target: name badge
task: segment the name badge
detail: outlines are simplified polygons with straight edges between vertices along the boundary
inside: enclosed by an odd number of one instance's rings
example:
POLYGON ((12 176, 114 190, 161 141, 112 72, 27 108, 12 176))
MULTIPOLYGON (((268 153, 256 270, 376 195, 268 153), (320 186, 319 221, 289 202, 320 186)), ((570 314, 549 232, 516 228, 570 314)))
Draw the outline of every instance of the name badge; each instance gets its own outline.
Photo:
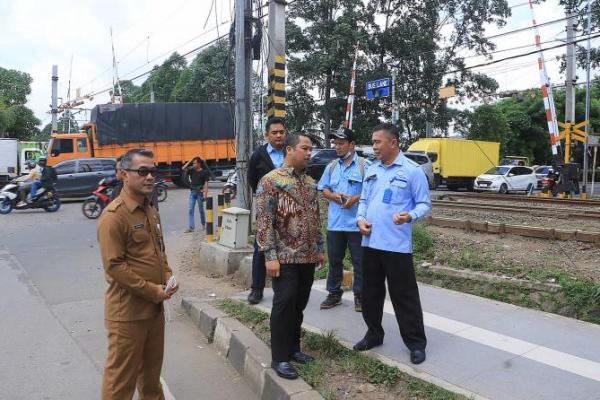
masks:
POLYGON ((392 199, 393 191, 389 188, 387 188, 384 192, 383 199, 382 197, 382 202, 385 204, 390 204, 392 199))
POLYGON ((142 229, 146 226, 143 223, 141 224, 137 224, 133 226, 133 229, 137 230, 140 229, 142 229))

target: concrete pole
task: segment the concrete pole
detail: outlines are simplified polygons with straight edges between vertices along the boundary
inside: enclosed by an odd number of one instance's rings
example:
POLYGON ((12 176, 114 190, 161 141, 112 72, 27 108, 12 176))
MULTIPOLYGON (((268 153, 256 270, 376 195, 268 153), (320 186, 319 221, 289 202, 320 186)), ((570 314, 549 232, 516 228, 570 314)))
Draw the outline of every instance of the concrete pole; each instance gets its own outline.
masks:
POLYGON ((567 13, 567 40, 566 63, 566 103, 565 118, 566 122, 575 123, 575 86, 574 84, 576 80, 575 73, 575 46, 573 42, 574 40, 574 26, 573 24, 575 16, 570 10, 567 13))
POLYGON ((285 89, 286 69, 286 57, 285 52, 286 48, 285 41, 285 0, 273 0, 269 2, 268 46, 269 47, 267 63, 268 75, 268 96, 267 115, 269 118, 274 117, 284 118, 286 113, 285 107, 286 93, 285 89))
POLYGON ((251 210, 251 198, 250 189, 247 180, 247 165, 252 132, 251 125, 251 98, 250 93, 251 75, 251 48, 249 43, 251 27, 252 4, 251 0, 235 0, 235 88, 235 114, 236 148, 237 200, 239 208, 251 210))
POLYGON ((392 70, 392 124, 396 125, 399 118, 398 112, 398 108, 396 96, 396 86, 397 72, 394 68, 394 70, 392 70))
POLYGON ((588 155, 588 136, 591 130, 590 127, 590 68, 591 70, 590 61, 591 33, 591 1, 587 0, 587 23, 588 37, 587 44, 586 65, 587 69, 586 74, 586 103, 585 118, 588 122, 586 126, 585 125, 586 139, 584 146, 583 185, 582 192, 587 194, 588 172, 588 166, 589 162, 588 155))
POLYGON ((58 107, 57 102, 58 100, 57 95, 58 87, 57 89, 58 83, 58 66, 53 64, 52 69, 52 94, 51 107, 52 107, 51 111, 52 121, 52 132, 57 132, 57 123, 58 107))

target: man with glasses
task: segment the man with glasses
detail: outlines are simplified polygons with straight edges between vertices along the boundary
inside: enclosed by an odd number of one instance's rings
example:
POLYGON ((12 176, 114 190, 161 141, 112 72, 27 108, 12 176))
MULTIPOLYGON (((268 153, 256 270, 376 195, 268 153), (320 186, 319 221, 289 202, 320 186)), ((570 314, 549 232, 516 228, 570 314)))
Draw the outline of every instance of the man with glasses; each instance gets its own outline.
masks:
POLYGON ((210 178, 210 174, 208 170, 203 168, 203 160, 199 157, 194 157, 192 160, 187 162, 183 167, 185 180, 189 183, 190 191, 188 206, 188 228, 185 233, 195 232, 195 221, 194 210, 197 202, 200 216, 201 227, 205 227, 204 199, 208 197, 208 182, 210 178), (191 168, 189 167, 190 163, 192 164, 191 168))
POLYGON ((328 296, 320 305, 320 309, 329 309, 341 304, 343 291, 341 287, 343 278, 343 263, 347 248, 349 248, 354 272, 353 286, 355 311, 361 312, 362 273, 361 268, 362 250, 361 245, 362 237, 357 226, 357 213, 365 170, 366 160, 356 154, 355 147, 356 141, 353 130, 342 128, 329 136, 333 140, 338 158, 332 161, 326 168, 319 182, 318 187, 329 202, 328 215, 327 248, 329 269, 327 279, 327 286, 328 296))
MULTIPOLYGON (((119 156, 116 160, 115 167, 115 178, 107 178, 106 184, 113 187, 112 188, 109 198, 109 204, 120 195, 121 191, 123 187, 123 176, 121 164, 121 160, 123 156, 119 156)), ((159 210, 158 201, 158 192, 156 186, 155 186, 149 198, 152 206, 158 211, 159 210)), ((157 176, 155 174, 155 179, 157 176)))
MULTIPOLYGON (((261 146, 254 151, 249 161, 248 168, 248 180, 253 192, 256 192, 259 181, 268 173, 273 170, 282 166, 284 159, 284 145, 286 134, 285 126, 283 120, 279 118, 272 118, 267 121, 265 137, 267 143, 261 146)), ((260 252, 256 240, 254 243, 254 252, 252 264, 252 279, 251 292, 248 297, 249 304, 257 304, 262 300, 266 277, 265 259, 264 254, 260 252)))
POLYGON ((121 159, 123 188, 119 196, 105 209, 98 222, 97 233, 101 257, 108 286, 105 296, 104 316, 108 339, 108 352, 103 377, 102 400, 132 399, 137 385, 139 399, 164 399, 160 378, 164 351, 164 315, 163 302, 171 297, 178 289, 177 285, 165 291, 166 285, 172 275, 166 256, 160 218, 148 199, 153 190, 157 169, 154 165, 153 154, 150 150, 134 149, 127 152, 121 159))

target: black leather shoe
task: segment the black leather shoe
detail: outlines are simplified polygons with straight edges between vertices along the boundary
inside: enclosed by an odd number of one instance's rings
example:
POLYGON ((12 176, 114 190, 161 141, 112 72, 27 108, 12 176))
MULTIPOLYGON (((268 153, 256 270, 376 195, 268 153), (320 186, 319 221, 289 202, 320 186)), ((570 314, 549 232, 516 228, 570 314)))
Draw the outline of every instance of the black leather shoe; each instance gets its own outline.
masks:
POLYGON ((301 364, 307 364, 314 361, 313 357, 309 355, 299 351, 300 352, 295 352, 292 356, 292 360, 297 362, 301 364))
POLYGON ((285 379, 293 380, 298 378, 298 374, 296 370, 293 365, 288 362, 277 362, 273 361, 271 365, 273 369, 277 374, 279 376, 285 379))
POLYGON ((411 363, 415 364, 419 364, 425 361, 426 359, 426 354, 424 350, 415 350, 411 351, 410 356, 411 363))
POLYGON ((384 342, 382 341, 376 341, 368 340, 364 338, 361 340, 353 346, 353 349, 357 351, 366 351, 372 348, 379 346, 384 342))
POLYGON ((252 289, 250 293, 247 298, 248 303, 253 305, 256 304, 260 303, 263 298, 263 291, 261 290, 256 289, 252 289))

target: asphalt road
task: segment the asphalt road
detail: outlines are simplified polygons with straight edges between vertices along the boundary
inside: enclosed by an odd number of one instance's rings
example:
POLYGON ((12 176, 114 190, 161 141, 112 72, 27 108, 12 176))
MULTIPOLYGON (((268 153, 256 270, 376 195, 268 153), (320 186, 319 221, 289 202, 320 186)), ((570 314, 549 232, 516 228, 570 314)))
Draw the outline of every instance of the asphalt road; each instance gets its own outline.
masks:
MULTIPOLYGON (((106 341, 103 323, 103 299, 105 283, 96 241, 95 222, 83 216, 80 202, 68 202, 56 213, 51 214, 41 210, 13 211, 10 215, 0 215, 0 318, 0 365, 1 399, 99 399, 103 364, 106 353, 106 341)), ((162 371, 168 399, 252 399, 256 397, 231 367, 222 360, 185 316, 175 307, 172 321, 166 325, 166 356, 162 371)), ((167 247, 174 247, 183 241, 182 233, 187 223, 187 190, 170 190, 168 200, 160 205, 167 247)))

